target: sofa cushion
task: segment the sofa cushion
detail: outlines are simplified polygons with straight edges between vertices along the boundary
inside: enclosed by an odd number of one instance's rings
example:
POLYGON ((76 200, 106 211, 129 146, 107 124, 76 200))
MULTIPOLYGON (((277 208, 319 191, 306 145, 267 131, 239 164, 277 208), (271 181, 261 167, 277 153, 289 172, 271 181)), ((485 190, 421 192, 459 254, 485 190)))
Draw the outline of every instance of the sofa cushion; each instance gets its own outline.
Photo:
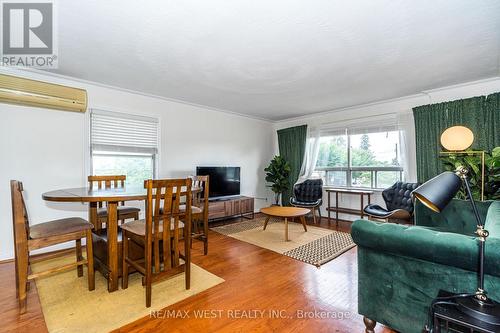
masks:
MULTIPOLYGON (((479 254, 478 240, 473 236, 440 231, 436 228, 432 228, 417 226, 409 226, 363 220, 357 220, 353 224, 351 233, 354 241, 358 246, 369 248, 381 252, 385 252, 401 256, 410 257, 473 271, 477 270, 479 254)), ((486 257, 485 268, 486 273, 500 277, 500 239, 489 237, 486 243, 485 252, 486 257)))
POLYGON ((322 199, 319 199, 315 201, 300 201, 293 197, 290 200, 290 204, 294 206, 305 207, 314 207, 321 206, 322 202, 322 199))
MULTIPOLYGON (((139 213, 140 211, 140 209, 135 207, 127 206, 118 206, 117 208, 118 220, 122 214, 139 213)), ((98 216, 101 217, 107 217, 108 212, 107 211, 107 207, 101 207, 103 208, 98 208, 97 213, 98 216)))
POLYGON ((52 237, 92 229, 93 225, 87 221, 81 218, 75 217, 71 217, 33 225, 29 229, 29 235, 31 239, 35 239, 47 237, 52 237))
MULTIPOLYGON (((421 226, 436 227, 444 229, 450 232, 466 234, 472 234, 475 232, 477 223, 472 209, 470 201, 466 200, 453 199, 440 213, 437 213, 424 206, 418 199, 415 205, 415 224, 421 226)), ((492 202, 493 201, 477 201, 476 204, 480 217, 485 221, 488 209, 492 202)))

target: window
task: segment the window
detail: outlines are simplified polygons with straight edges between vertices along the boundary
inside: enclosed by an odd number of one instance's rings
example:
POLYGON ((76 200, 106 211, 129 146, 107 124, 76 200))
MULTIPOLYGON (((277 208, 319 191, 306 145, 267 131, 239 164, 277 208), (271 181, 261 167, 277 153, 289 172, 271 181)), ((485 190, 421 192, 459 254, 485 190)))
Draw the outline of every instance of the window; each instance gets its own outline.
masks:
POLYGON ((127 175, 127 184, 142 185, 145 179, 155 178, 156 174, 156 169, 158 149, 158 120, 153 118, 96 110, 92 110, 91 117, 90 135, 91 147, 91 170, 94 175, 127 175))
POLYGON ((326 185, 350 187, 371 188, 388 188, 397 181, 402 180, 403 170, 399 162, 399 131, 394 129, 380 130, 370 131, 346 130, 341 133, 334 133, 322 136, 319 140, 319 151, 315 171, 316 175, 322 177, 326 185))

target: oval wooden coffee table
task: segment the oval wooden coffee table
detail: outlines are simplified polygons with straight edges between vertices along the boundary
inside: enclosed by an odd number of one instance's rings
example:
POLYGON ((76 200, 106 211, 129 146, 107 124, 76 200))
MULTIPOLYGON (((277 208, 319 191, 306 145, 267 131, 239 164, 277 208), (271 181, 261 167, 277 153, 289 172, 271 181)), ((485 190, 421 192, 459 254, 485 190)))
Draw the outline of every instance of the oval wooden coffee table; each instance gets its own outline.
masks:
POLYGON ((288 218, 300 218, 302 224, 304 228, 305 232, 307 232, 305 217, 310 211, 310 209, 294 207, 270 206, 272 207, 266 207, 261 209, 260 212, 267 215, 264 225, 263 230, 265 230, 269 221, 270 217, 277 217, 284 218, 285 230, 285 241, 289 241, 288 234, 288 218))

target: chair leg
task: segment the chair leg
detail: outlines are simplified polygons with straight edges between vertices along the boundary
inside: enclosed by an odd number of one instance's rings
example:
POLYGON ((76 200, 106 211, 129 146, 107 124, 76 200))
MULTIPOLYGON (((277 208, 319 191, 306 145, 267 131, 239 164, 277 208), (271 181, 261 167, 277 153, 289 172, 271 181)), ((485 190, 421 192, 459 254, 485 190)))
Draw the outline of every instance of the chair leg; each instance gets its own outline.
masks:
MULTIPOLYGON (((28 276, 33 273, 31 269, 31 264, 29 259, 28 261, 28 270, 27 274, 28 276)), ((27 280, 26 285, 26 292, 28 293, 30 290, 31 285, 30 280, 27 280)))
POLYGON ((16 298, 19 298, 19 280, 18 263, 18 258, 17 251, 15 251, 15 261, 14 259, 15 265, 15 271, 16 289, 16 298))
POLYGON ((363 321, 365 325, 365 333, 373 333, 375 332, 374 329, 376 325, 376 321, 370 319, 366 317, 363 317, 363 321))
MULTIPOLYGON (((192 240, 186 231, 184 232, 185 234, 184 250, 184 254, 185 258, 184 257, 185 263, 185 284, 186 290, 190 290, 191 274, 191 265, 190 267, 191 261, 191 255, 190 244, 186 244, 186 241, 191 244, 192 240)), ((178 248, 177 251, 179 250, 178 248)))
POLYGON ((316 215, 315 211, 316 209, 314 206, 312 209, 313 221, 313 223, 316 224, 316 215))
POLYGON ((146 273, 146 307, 151 307, 151 294, 152 290, 151 277, 151 272, 147 272, 149 273, 146 273))
MULTIPOLYGON (((197 233, 197 223, 196 219, 192 218, 192 232, 191 239, 193 239, 193 235, 197 233)), ((192 249, 193 241, 191 241, 190 246, 191 250, 192 249)))
MULTIPOLYGON (((19 290, 19 308, 20 314, 24 314, 27 310, 27 284, 26 282, 24 283, 20 283, 19 290)), ((22 278, 19 280, 22 281, 22 278)))
POLYGON ((204 239, 203 237, 204 245, 204 255, 207 255, 208 253, 208 234, 209 230, 208 221, 208 215, 206 219, 205 217, 203 220, 204 228, 204 239))
MULTIPOLYGON (((83 260, 82 251, 81 239, 77 239, 76 242, 76 258, 77 262, 83 260)), ((82 277, 83 275, 83 265, 78 265, 77 268, 77 275, 78 277, 82 277)))
POLYGON ((320 220, 320 224, 322 219, 321 211, 321 207, 319 206, 318 205, 317 209, 319 216, 320 220))
POLYGON ((122 233, 122 245, 123 249, 122 258, 122 289, 127 289, 128 287, 128 274, 129 276, 128 268, 128 264, 126 259, 128 258, 128 252, 129 242, 128 237, 125 230, 122 233))
MULTIPOLYGON (((150 307, 151 305, 151 294, 152 290, 151 286, 152 282, 152 270, 153 262, 152 264, 153 259, 152 250, 152 243, 148 241, 146 245, 145 243, 145 276, 146 298, 146 307, 150 307)), ((189 243, 190 235, 186 235, 186 240, 184 241, 189 243)))
POLYGON ((20 258, 21 257, 16 258, 17 267, 18 285, 17 287, 18 291, 19 310, 21 314, 25 313, 27 308, 27 289, 28 279, 27 281, 28 273, 28 256, 24 256, 26 257, 20 258))
POLYGON ((87 259, 88 281, 88 285, 89 291, 91 291, 95 289, 95 273, 94 268, 93 247, 93 243, 92 230, 88 229, 86 235, 86 247, 87 259))

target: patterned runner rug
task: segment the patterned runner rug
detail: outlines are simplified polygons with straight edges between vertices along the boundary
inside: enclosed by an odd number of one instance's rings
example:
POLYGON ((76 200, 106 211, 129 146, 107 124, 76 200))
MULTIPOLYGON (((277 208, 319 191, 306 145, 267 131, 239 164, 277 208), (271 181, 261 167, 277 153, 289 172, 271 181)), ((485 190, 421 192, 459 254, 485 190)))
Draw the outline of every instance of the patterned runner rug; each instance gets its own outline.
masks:
POLYGON ((289 222, 289 241, 285 243, 284 234, 284 224, 283 219, 271 218, 265 231, 263 228, 265 217, 260 217, 255 219, 227 225, 211 228, 215 232, 247 242, 273 251, 290 257, 303 262, 314 265, 318 267, 334 259, 355 246, 350 234, 346 233, 308 225, 307 227, 308 231, 304 231, 303 226, 299 223, 289 222))

